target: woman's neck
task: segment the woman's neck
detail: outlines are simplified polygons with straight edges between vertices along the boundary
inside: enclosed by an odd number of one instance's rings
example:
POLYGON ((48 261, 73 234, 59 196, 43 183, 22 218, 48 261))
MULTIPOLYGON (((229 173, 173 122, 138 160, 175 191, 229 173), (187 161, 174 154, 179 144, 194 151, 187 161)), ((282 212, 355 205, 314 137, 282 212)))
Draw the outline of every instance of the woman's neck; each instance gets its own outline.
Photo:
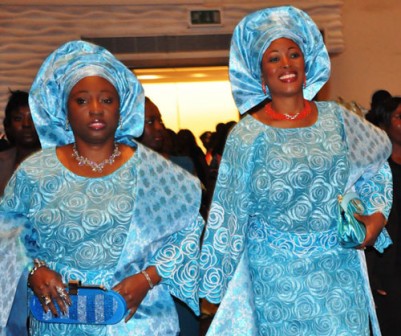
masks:
MULTIPOLYGON (((56 149, 57 156, 61 163, 69 170, 77 175, 87 177, 99 177, 108 175, 112 173, 119 168, 130 159, 135 152, 135 148, 122 144, 118 144, 118 148, 119 154, 114 157, 111 164, 107 163, 103 165, 100 170, 94 170, 92 166, 86 164, 80 159, 77 160, 74 156, 74 144, 69 144, 56 149)), ((111 156, 115 150, 113 148, 111 156)), ((109 156, 105 158, 110 159, 110 153, 109 156)), ((96 161, 97 163, 102 161, 96 161)))
MULTIPOLYGON (((306 117, 301 119, 287 120, 275 120, 270 117, 266 112, 266 105, 262 105, 257 109, 250 114, 259 121, 267 125, 278 128, 299 128, 312 126, 316 122, 318 118, 318 111, 316 105, 310 101, 310 106, 311 110, 306 117)), ((302 95, 294 97, 273 97, 272 103, 274 102, 273 108, 276 109, 277 108, 276 112, 290 115, 294 115, 302 111, 304 107, 304 99, 302 95)))
POLYGON ((401 144, 400 144, 393 142, 392 145, 392 150, 391 159, 396 163, 401 165, 401 144))
POLYGON ((272 99, 271 103, 272 107, 276 112, 289 115, 294 115, 300 112, 304 107, 304 98, 301 94, 296 96, 287 97, 283 96, 272 96, 272 99))
POLYGON ((95 162, 100 162, 110 157, 115 149, 115 144, 114 139, 100 144, 92 144, 77 140, 73 147, 76 149, 80 156, 86 157, 88 159, 95 162))

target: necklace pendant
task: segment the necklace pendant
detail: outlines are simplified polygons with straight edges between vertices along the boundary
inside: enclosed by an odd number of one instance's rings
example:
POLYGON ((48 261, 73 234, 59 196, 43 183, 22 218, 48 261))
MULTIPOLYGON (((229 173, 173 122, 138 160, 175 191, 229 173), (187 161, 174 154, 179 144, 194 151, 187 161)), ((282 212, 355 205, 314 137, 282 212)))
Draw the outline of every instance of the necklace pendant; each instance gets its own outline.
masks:
POLYGON ((82 166, 86 165, 93 169, 91 170, 96 173, 102 173, 104 168, 106 164, 112 165, 115 161, 115 158, 121 155, 121 152, 119 151, 118 144, 116 143, 114 144, 114 148, 113 152, 110 157, 106 159, 99 163, 93 162, 95 161, 90 160, 86 157, 80 155, 77 149, 76 144, 77 143, 74 143, 72 151, 73 151, 72 156, 73 157, 74 157, 77 162, 78 166, 82 166))
POLYGON ((289 120, 293 120, 297 119, 298 115, 299 117, 300 112, 297 113, 293 115, 285 114, 283 114, 285 118, 289 120))
POLYGON ((272 104, 270 103, 266 104, 265 107, 265 111, 266 115, 268 115, 270 119, 275 120, 287 120, 291 121, 300 120, 305 118, 310 114, 312 110, 310 102, 304 99, 304 106, 302 110, 297 113, 293 115, 282 113, 277 112, 272 108, 272 104))

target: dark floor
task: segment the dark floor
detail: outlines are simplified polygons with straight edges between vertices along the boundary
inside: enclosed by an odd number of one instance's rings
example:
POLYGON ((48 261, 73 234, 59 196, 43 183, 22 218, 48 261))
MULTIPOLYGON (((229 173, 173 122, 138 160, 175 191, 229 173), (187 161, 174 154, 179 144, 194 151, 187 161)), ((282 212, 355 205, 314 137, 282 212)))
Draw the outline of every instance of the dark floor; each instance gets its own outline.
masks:
POLYGON ((381 331, 383 336, 400 336, 401 334, 400 321, 401 323, 401 281, 398 286, 392 288, 388 288, 387 295, 383 296, 374 291, 374 297, 376 305, 376 310, 378 317, 381 331))

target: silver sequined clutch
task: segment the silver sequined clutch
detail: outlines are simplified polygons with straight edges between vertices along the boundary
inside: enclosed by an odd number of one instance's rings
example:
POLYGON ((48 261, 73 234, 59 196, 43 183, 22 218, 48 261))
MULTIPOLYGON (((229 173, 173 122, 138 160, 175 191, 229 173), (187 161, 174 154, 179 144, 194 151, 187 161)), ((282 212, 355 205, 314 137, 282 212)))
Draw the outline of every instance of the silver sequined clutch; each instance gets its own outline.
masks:
POLYGON ((78 281, 70 281, 66 289, 72 301, 72 305, 67 307, 67 313, 63 315, 55 301, 55 305, 58 312, 58 317, 53 316, 50 310, 46 313, 43 309, 39 298, 35 295, 32 296, 30 302, 30 310, 34 318, 42 322, 51 323, 85 324, 104 325, 115 324, 121 321, 126 312, 126 303, 123 297, 118 293, 114 291, 105 289, 99 286, 84 286, 78 281))

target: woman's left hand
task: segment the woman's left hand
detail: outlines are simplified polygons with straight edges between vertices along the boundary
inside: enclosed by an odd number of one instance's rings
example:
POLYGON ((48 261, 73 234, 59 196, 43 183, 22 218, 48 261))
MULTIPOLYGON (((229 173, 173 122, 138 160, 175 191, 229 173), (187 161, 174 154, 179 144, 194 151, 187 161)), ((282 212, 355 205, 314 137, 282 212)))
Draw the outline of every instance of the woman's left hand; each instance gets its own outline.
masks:
POLYGON ((364 224, 366 228, 366 235, 365 239, 362 244, 357 248, 363 249, 369 246, 373 246, 377 238, 381 232, 385 225, 386 221, 385 216, 381 213, 378 212, 370 215, 364 215, 356 214, 354 215, 356 219, 364 224))
MULTIPOLYGON (((112 289, 122 295, 126 302, 127 308, 129 312, 125 319, 125 322, 128 322, 132 317, 147 294, 150 289, 149 283, 145 277, 142 273, 139 273, 128 277, 123 280, 112 289)), ((154 279, 153 282, 155 285, 160 281, 160 277, 158 275, 154 276, 155 269, 152 265, 150 268, 152 272, 149 272, 149 267, 147 270, 150 275, 154 279)))

